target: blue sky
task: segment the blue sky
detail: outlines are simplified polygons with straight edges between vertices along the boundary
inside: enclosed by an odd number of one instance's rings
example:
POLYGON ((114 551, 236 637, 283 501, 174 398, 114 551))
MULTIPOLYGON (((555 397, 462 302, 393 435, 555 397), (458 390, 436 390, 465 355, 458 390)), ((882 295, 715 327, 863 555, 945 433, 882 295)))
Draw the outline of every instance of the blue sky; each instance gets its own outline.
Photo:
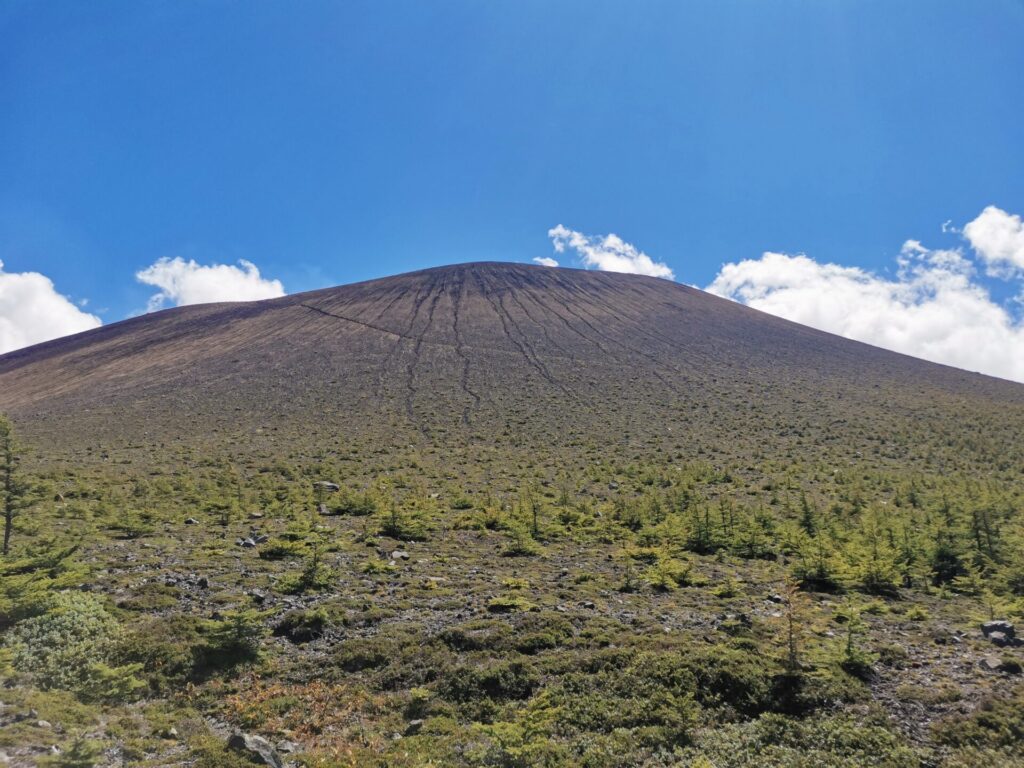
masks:
MULTIPOLYGON (((231 266, 243 258, 291 292, 452 262, 556 257, 547 232, 557 225, 591 236, 613 233, 671 269, 678 280, 707 287, 726 265, 775 251, 894 277, 905 240, 918 239, 929 249, 970 248, 960 233, 940 230, 947 220, 960 229, 992 204, 1011 216, 1024 210, 1024 4, 1018 0, 888 2, 823 0, 763 2, 567 2, 14 2, 0 6, 0 257, 6 274, 38 272, 106 323, 146 309, 155 291, 134 276, 164 257, 231 266)), ((1012 315, 1020 281, 979 276, 979 283, 1012 315)))

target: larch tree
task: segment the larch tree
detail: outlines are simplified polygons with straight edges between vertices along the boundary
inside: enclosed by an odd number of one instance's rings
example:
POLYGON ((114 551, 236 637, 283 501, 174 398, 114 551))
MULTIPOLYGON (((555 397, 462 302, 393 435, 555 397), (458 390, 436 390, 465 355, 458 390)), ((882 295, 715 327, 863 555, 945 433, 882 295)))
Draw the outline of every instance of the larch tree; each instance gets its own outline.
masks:
POLYGON ((18 476, 17 469, 20 459, 20 451, 12 423, 6 416, 0 414, 0 507, 3 511, 4 525, 2 552, 4 556, 8 555, 15 516, 28 504, 28 485, 18 476))

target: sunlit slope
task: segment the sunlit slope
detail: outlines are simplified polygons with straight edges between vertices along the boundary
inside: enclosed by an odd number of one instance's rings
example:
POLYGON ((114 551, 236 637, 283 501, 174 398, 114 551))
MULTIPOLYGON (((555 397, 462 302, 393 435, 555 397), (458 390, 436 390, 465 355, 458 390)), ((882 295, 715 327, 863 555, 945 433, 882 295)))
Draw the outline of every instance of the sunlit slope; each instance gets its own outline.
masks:
POLYGON ((571 453, 575 462, 587 451, 655 449, 741 458, 797 451, 868 450, 896 460, 925 458, 920 442, 951 432, 948 460, 955 461, 973 432, 984 430, 986 451, 1009 455, 1024 423, 1024 386, 909 358, 794 324, 670 281, 638 276, 500 263, 478 263, 445 267, 261 302, 194 306, 159 312, 0 357, 0 409, 11 413, 30 442, 45 442, 70 455, 144 448, 152 456, 181 445, 270 454, 285 450, 309 454, 346 443, 364 448, 375 443, 446 447, 484 445, 571 453))

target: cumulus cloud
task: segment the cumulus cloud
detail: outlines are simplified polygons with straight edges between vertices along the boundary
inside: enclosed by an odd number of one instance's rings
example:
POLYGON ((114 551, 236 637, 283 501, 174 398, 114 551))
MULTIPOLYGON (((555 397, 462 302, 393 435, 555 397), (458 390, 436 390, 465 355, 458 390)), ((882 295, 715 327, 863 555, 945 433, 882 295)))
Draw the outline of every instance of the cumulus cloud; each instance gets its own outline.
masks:
POLYGON ((148 310, 152 312, 172 302, 175 306, 228 301, 248 301, 279 297, 284 295, 284 288, 280 280, 263 278, 255 264, 245 260, 239 260, 238 265, 201 265, 192 260, 186 261, 179 257, 171 258, 163 257, 148 267, 135 273, 136 279, 145 284, 155 286, 161 290, 149 299, 148 310))
POLYGON ((550 267, 559 267, 559 262, 553 258, 547 257, 534 257, 533 261, 540 265, 550 267))
POLYGON ((548 235, 552 240, 556 253, 564 253, 568 247, 576 251, 580 260, 585 267, 607 271, 638 274, 670 279, 674 279, 674 273, 666 264, 653 261, 649 256, 612 233, 604 236, 588 236, 560 225, 548 230, 548 235))
MULTIPOLYGON (((819 262, 807 256, 767 252, 758 258, 725 265, 707 290, 781 317, 833 333, 925 359, 1024 382, 1024 323, 991 298, 989 291, 977 279, 974 263, 959 250, 932 250, 911 239, 901 249, 896 278, 886 278, 859 268, 819 262)), ((1005 240, 988 240, 982 235, 984 245, 1005 240)))
POLYGON ((1002 275, 1016 271, 1024 271, 1024 223, 1019 215, 1013 215, 995 206, 990 205, 976 218, 963 227, 962 231, 964 236, 987 265, 991 274, 1002 275))
POLYGON ((60 337, 99 327, 102 323, 98 317, 82 311, 67 298, 57 292, 52 281, 45 275, 36 272, 6 273, 0 260, 0 354, 60 337))

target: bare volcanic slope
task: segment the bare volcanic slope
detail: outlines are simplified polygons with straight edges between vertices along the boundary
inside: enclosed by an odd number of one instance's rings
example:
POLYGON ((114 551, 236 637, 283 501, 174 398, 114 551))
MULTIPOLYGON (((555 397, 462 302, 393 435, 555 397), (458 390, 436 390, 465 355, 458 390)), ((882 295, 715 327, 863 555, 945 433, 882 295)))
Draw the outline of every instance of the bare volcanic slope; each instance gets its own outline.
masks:
POLYGON ((670 281, 637 276, 500 263, 477 263, 444 267, 260 302, 194 306, 158 312, 0 357, 0 409, 11 414, 27 439, 69 459, 155 456, 187 447, 266 455, 312 456, 349 447, 416 446, 458 455, 499 446, 529 455, 539 451, 578 463, 611 452, 625 458, 642 451, 754 460, 760 455, 851 452, 893 461, 968 463, 1021 461, 1015 442, 1024 429, 1024 386, 909 358, 794 324, 670 281), (984 432, 984 449, 972 445, 970 436, 984 432))

